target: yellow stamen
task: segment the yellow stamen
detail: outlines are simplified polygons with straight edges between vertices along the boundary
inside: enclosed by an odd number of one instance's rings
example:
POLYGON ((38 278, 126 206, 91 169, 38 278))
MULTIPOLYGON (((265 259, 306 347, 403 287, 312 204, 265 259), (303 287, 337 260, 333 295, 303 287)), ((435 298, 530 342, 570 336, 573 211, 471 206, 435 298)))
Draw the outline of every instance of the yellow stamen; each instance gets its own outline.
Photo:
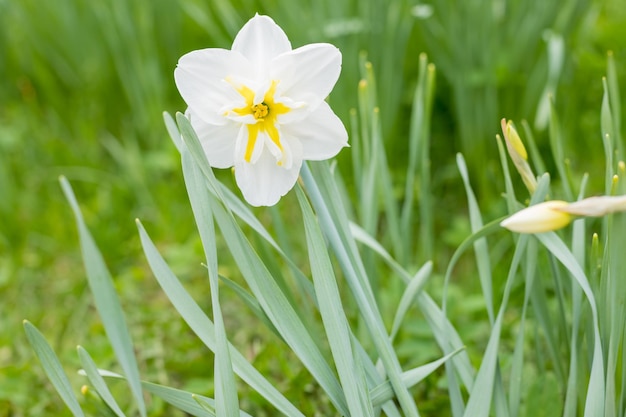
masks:
MULTIPOLYGON (((239 92, 244 99, 246 104, 242 107, 232 109, 233 112, 241 116, 251 115, 255 118, 255 123, 248 124, 248 139, 244 156, 246 162, 250 163, 259 132, 265 132, 282 153, 283 149, 280 139, 279 131, 276 124, 278 115, 289 113, 290 108, 281 103, 275 101, 275 95, 278 81, 273 80, 261 103, 254 103, 255 95, 254 91, 246 86, 236 87, 237 92, 239 92)), ((281 166, 281 160, 277 163, 281 166)))
POLYGON ((269 109, 267 105, 265 103, 261 103, 253 106, 252 107, 253 116, 258 120, 262 121, 268 114, 269 113, 269 109))

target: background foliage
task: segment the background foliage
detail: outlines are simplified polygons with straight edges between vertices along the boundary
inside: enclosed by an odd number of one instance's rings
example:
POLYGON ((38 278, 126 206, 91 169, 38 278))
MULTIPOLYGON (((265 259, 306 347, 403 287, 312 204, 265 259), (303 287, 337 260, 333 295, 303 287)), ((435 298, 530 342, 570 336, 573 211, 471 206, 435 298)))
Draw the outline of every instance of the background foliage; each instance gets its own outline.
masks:
MULTIPOLYGON (((626 11, 619 0, 519 1, 441 1, 430 4, 406 0, 281 1, 119 0, 0 1, 0 355, 0 415, 63 415, 66 411, 33 356, 21 327, 26 317, 46 334, 77 388, 84 382, 72 371, 79 367, 74 348, 79 343, 87 345, 102 367, 115 362, 86 285, 73 220, 56 178, 63 173, 72 182, 86 219, 111 270, 136 343, 142 375, 152 381, 211 394, 212 368, 210 353, 200 345, 163 296, 144 261, 133 220, 140 218, 178 275, 207 310, 211 303, 199 265, 202 252, 183 185, 178 154, 167 137, 160 113, 185 109, 173 83, 173 68, 182 53, 205 47, 229 47, 236 32, 255 12, 271 15, 296 45, 324 40, 335 44, 344 52, 343 74, 329 101, 349 127, 350 109, 358 107, 357 84, 364 74, 363 53, 373 65, 383 135, 393 176, 405 173, 410 113, 421 52, 426 52, 438 70, 430 140, 432 187, 437 205, 432 221, 435 270, 440 277, 453 249, 469 234, 465 197, 453 156, 463 150, 484 216, 489 220, 504 214, 504 203, 498 195, 503 188, 494 139, 501 118, 530 121, 540 152, 549 153, 543 103, 548 94, 554 96, 572 172, 590 171, 590 194, 602 192, 604 186, 599 114, 607 51, 614 51, 620 85, 626 87, 626 11)), ((248 322, 254 319, 238 304, 222 303, 229 337, 255 364, 280 380, 278 388, 300 405, 319 395, 307 372, 295 361, 283 361, 284 352, 274 337, 248 322)), ((450 294, 450 316, 470 341, 483 346, 490 335, 477 282, 459 267, 450 294)), ((420 363, 438 353, 417 319, 400 337, 400 352, 420 363)), ((446 394, 442 387, 425 384, 419 387, 424 411, 435 410, 446 394)), ((351 177, 350 152, 343 152, 338 161, 349 192, 355 194, 358 180, 351 177)), ((380 302, 391 321, 398 293, 381 283, 380 302)), ((254 393, 241 396, 242 408, 263 412, 254 393)), ((171 415, 164 404, 150 404, 151 415, 171 415)), ((256 210, 263 221, 270 225, 276 210, 256 210)), ((551 384, 538 377, 536 391, 551 384)), ((423 252, 412 263, 420 266, 427 258, 423 252)), ((296 206, 295 196, 289 195, 284 204, 296 206)), ((502 343, 514 343, 513 336, 504 334, 502 343)), ((318 402, 318 412, 327 415, 318 402)))

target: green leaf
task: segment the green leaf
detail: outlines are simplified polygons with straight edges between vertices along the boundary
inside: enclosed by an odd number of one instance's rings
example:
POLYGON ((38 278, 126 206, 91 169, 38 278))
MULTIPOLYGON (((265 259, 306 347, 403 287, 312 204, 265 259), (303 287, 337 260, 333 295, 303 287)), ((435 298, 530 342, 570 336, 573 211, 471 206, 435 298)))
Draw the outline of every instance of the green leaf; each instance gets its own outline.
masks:
POLYGON ((343 393, 337 380, 323 356, 317 347, 312 336, 269 272, 253 249, 232 215, 226 211, 219 202, 212 200, 213 213, 226 242, 243 276, 251 290, 270 320, 293 351, 316 379, 340 412, 347 414, 347 407, 343 393))
POLYGON ((82 253, 88 281, 95 303, 108 337, 121 366, 128 378, 127 380, 138 407, 141 416, 146 416, 146 409, 141 388, 139 372, 130 335, 126 323, 121 305, 113 284, 112 278, 105 264, 104 260, 84 222, 81 212, 71 186, 65 177, 61 177, 60 182, 65 195, 74 213, 79 234, 82 253))
POLYGON ((269 318, 281 335, 326 392, 333 403, 342 413, 347 414, 347 406, 339 383, 328 364, 319 350, 307 328, 303 323, 283 292, 253 249, 240 228, 228 206, 224 207, 220 202, 225 202, 219 185, 208 162, 197 137, 187 118, 178 112, 177 121, 184 141, 207 181, 209 188, 215 196, 211 198, 211 206, 216 220, 228 246, 240 270, 252 292, 269 318))
POLYGON ((604 94, 603 95, 601 110, 601 124, 602 138, 605 156, 605 194, 610 195, 612 190, 613 175, 614 165, 613 167, 614 144, 616 138, 613 129, 614 128, 612 112, 611 113, 609 94, 606 79, 603 79, 604 94))
POLYGON ((508 162, 508 158, 505 152, 503 143, 501 137, 498 135, 496 135, 496 139, 499 153, 499 157, 503 171, 505 186, 506 191, 505 196, 507 204, 507 209, 509 213, 513 213, 517 211, 515 194, 513 185, 509 169, 508 162))
POLYGON ((183 142, 179 131, 176 123, 172 117, 168 112, 164 112, 163 115, 165 125, 169 135, 172 141, 179 152, 182 152, 183 146, 183 142))
POLYGON ((496 375, 498 368, 498 350, 503 320, 510 292, 516 275, 517 269, 526 248, 529 236, 523 234, 517 243, 514 253, 513 258, 505 286, 503 297, 497 317, 491 331, 488 343, 482 359, 481 364, 468 399, 464 414, 467 417, 487 417, 489 414, 494 393, 496 381, 496 375))
MULTIPOLYGON (((403 372, 401 376, 403 382, 407 388, 415 386, 437 369, 448 360, 464 350, 464 348, 460 348, 439 359, 424 365, 412 369, 408 371, 403 372)), ((385 381, 384 383, 377 386, 370 391, 370 395, 374 406, 378 406, 386 401, 393 399, 394 395, 393 389, 389 381, 385 381)))
MULTIPOLYGON (((473 245, 475 253, 479 276, 488 315, 491 324, 493 325, 494 321, 494 315, 493 294, 491 268, 491 263, 489 257, 489 250, 487 245, 487 241, 484 237, 476 240, 473 245)), ((457 164, 465 187, 468 203, 468 208, 470 219, 471 229, 474 233, 483 226, 482 218, 478 204, 470 183, 467 168, 462 154, 457 153, 457 164)))
POLYGON ((91 357, 85 349, 78 345, 77 350, 81 364, 86 375, 98 394, 106 404, 117 416, 124 417, 125 415, 115 400, 104 380, 100 374, 95 363, 93 361, 91 357))
POLYGON ((604 416, 605 389, 604 368, 604 359, 599 329, 599 320, 597 306, 594 295, 584 272, 578 263, 575 257, 559 237, 553 232, 549 232, 536 235, 539 240, 566 268, 570 272, 572 277, 577 281, 587 298, 591 308, 594 340, 592 364, 588 386, 584 415, 585 417, 604 416))
MULTIPOLYGON (((145 381, 141 381, 144 389, 179 409, 194 416, 203 417, 214 417, 217 415, 210 410, 215 410, 215 400, 204 396, 185 391, 145 381)), ((100 374, 105 377, 120 379, 124 379, 123 375, 104 370, 99 370, 100 374)), ((251 417, 249 414, 243 411, 238 411, 238 417, 251 417)))
MULTIPOLYGON (((483 397, 487 394, 491 397, 491 390, 485 387, 477 388, 473 375, 473 368, 469 365, 468 360, 458 363, 453 360, 449 363, 446 363, 446 372, 449 378, 448 387, 453 414, 455 416, 466 415, 467 411, 461 395, 460 388, 456 380, 455 371, 459 374, 468 391, 473 392, 477 390, 476 392, 483 397)), ((447 293, 447 288, 449 284, 453 270, 463 253, 473 246, 474 242, 492 233, 501 229, 500 225, 501 219, 496 219, 470 235, 469 237, 464 240, 454 253, 448 264, 444 279, 444 292, 441 316, 447 321, 446 313, 447 293)), ((444 351, 444 353, 449 352, 460 346, 460 340, 454 338, 456 331, 439 331, 434 334, 438 338, 438 342, 444 351)), ((493 334, 497 330, 492 330, 492 336, 496 344, 495 340, 499 339, 499 334, 493 334)), ((481 368, 489 366, 488 362, 482 362, 481 368)), ((490 369, 483 370, 483 374, 490 375, 490 369)), ((471 401, 471 395, 469 401, 471 401)))
POLYGON ((546 172, 545 164, 543 160, 541 153, 538 148, 531 128, 529 124, 526 120, 522 120, 522 126, 523 128, 525 141, 529 151, 530 159, 535 167, 536 168, 535 172, 542 174, 546 172))
POLYGON ((510 376, 509 391, 509 408, 510 414, 514 417, 518 416, 521 400, 522 388, 523 384, 522 379, 524 361, 525 335, 525 330, 526 316, 532 292, 537 265, 537 244, 536 240, 529 240, 527 244, 525 261, 525 292, 519 328, 517 332, 517 336, 513 353, 510 376))
POLYGON ((286 261, 295 277, 299 286, 306 295, 314 299, 314 291, 311 283, 308 277, 300 270, 298 266, 291 258, 286 250, 278 244, 272 236, 254 214, 247 205, 223 184, 219 182, 220 193, 215 195, 222 199, 226 207, 253 229, 264 240, 286 261))
POLYGON ((433 252, 434 237, 430 174, 430 130, 435 73, 435 68, 433 64, 429 64, 426 54, 422 53, 419 57, 419 69, 416 88, 413 97, 409 136, 409 158, 405 180, 404 199, 401 216, 401 230, 403 234, 403 241, 407 248, 408 254, 413 254, 412 247, 414 239, 413 232, 414 194, 416 188, 420 189, 419 202, 420 226, 420 249, 424 254, 426 259, 431 259, 433 252), (415 186, 415 178, 419 178, 419 187, 415 186))
MULTIPOLYGON (((182 114, 177 114, 178 121, 182 132, 186 132, 181 136, 188 144, 188 149, 198 164, 203 166, 202 171, 210 184, 209 189, 213 194, 225 203, 226 207, 239 217, 269 243, 288 264, 291 268, 301 285, 310 287, 307 291, 315 301, 313 286, 295 264, 278 245, 246 205, 227 188, 216 180, 195 134, 188 121, 182 114)), ((374 384, 380 383, 382 379, 365 351, 356 340, 352 340, 365 368, 368 381, 374 384)), ((388 402, 382 407, 389 416, 397 415, 396 407, 393 402, 388 402)), ((436 305, 428 298, 431 304, 426 307, 427 313, 433 309, 437 309, 436 305)), ((267 320, 271 325, 270 329, 275 329, 263 311, 260 319, 267 320)), ((252 303, 245 302, 251 306, 256 305, 252 310, 256 311, 260 306, 258 302, 252 303)), ((244 301, 248 298, 253 299, 241 288, 241 294, 245 294, 244 301)), ((432 322, 439 322, 436 317, 432 322)), ((282 339, 281 335, 276 331, 277 335, 282 339)), ((232 282, 225 281, 229 286, 232 282)))
MULTIPOLYGON (((184 320, 205 345, 212 351, 216 350, 215 329, 213 323, 206 315, 176 277, 158 251, 142 225, 137 221, 140 237, 145 254, 151 269, 164 292, 184 320)), ((290 416, 304 416, 300 412, 236 350, 233 346, 229 344, 230 354, 234 371, 247 383, 281 412, 290 416)))
POLYGON ((36 327, 26 320, 24 320, 23 325, 28 340, 35 353, 42 365, 46 374, 66 405, 75 417, 83 417, 84 414, 74 394, 73 390, 58 358, 48 343, 43 335, 36 327))
MULTIPOLYGON (((417 291, 421 286, 420 281, 422 277, 421 274, 426 272, 428 261, 413 278, 400 264, 395 261, 382 245, 356 224, 350 222, 350 231, 355 240, 367 246, 377 254, 408 284, 412 283, 413 288, 405 290, 406 300, 410 299, 408 295, 411 291, 416 291, 416 297, 415 301, 426 319, 440 347, 444 350, 453 350, 457 347, 463 344, 456 330, 445 316, 442 311, 427 293, 422 291, 417 291)), ((471 387, 474 371, 466 352, 461 353, 452 358, 464 384, 468 387, 471 387)), ((496 230, 497 222, 492 222, 490 231, 496 230)), ((404 307, 401 300, 402 309, 404 307)))
MULTIPOLYGON (((489 250, 486 238, 480 238, 473 243, 476 259, 479 277, 489 319, 492 326, 494 326, 494 311, 491 267, 491 262, 489 254, 489 250)), ((472 232, 480 230, 483 226, 482 216, 474 193, 469 178, 467 167, 462 154, 457 153, 457 163, 465 188, 467 197, 471 228, 472 232)), ((496 415, 500 416, 507 415, 506 402, 504 399, 504 389, 502 385, 501 377, 497 363, 496 363, 494 387, 494 403, 496 407, 496 415)))
POLYGON ((251 227, 266 241, 274 248, 289 265, 296 278, 298 283, 304 290, 307 294, 313 298, 313 288, 307 277, 300 270, 297 265, 276 242, 252 212, 249 207, 238 198, 226 187, 217 181, 209 164, 195 132, 191 126, 189 121, 183 114, 177 113, 177 120, 184 140, 188 150, 200 168, 206 179, 209 187, 209 191, 225 204, 229 211, 235 214, 251 227))
POLYGON ((399 330, 406 313, 424 287, 432 272, 432 262, 428 260, 411 279, 406 287, 398 304, 398 307, 395 314, 390 335, 391 340, 394 340, 399 330))
POLYGON ((555 107, 554 101, 550 99, 550 121, 549 130, 550 144, 555 163, 561 180, 566 201, 571 201, 573 198, 573 194, 570 183, 570 179, 567 174, 567 170, 565 166, 566 160, 563 147, 564 140, 562 131, 555 107))
MULTIPOLYGON (((518 266, 525 251, 529 237, 525 235, 521 235, 517 242, 505 286, 502 300, 481 364, 469 396, 463 415, 469 417, 488 416, 494 393, 502 394, 501 379, 499 375, 498 350, 503 319, 510 293, 516 274, 518 266)), ((454 254, 448 266, 444 282, 446 287, 449 281, 452 270, 463 251, 475 240, 481 238, 494 222, 492 222, 466 239, 454 254)), ((549 176, 545 175, 540 179, 530 204, 536 204, 544 199, 549 187, 549 176)), ((498 405, 504 408, 504 403, 498 397, 498 405)), ((506 409, 499 411, 506 413, 506 409)))
POLYGON ((412 279, 411 275, 396 261, 378 241, 357 224, 350 222, 349 224, 350 232, 353 238, 371 249, 381 257, 387 264, 393 270, 407 282, 412 279))
MULTIPOLYGON (((143 382, 142 384, 145 390, 153 394, 181 410, 194 416, 203 417, 214 417, 218 415, 207 411, 207 409, 199 405, 197 400, 193 398, 196 397, 200 398, 205 402, 215 408, 215 400, 185 391, 148 382, 143 382)), ((240 411, 238 415, 242 417, 250 417, 250 415, 242 411, 240 411)))
POLYGON ((258 301, 244 288, 232 280, 226 277, 220 275, 220 280, 232 290, 233 290, 240 299, 244 302, 257 318, 259 318, 268 329, 273 332, 276 336, 282 340, 282 337, 271 321, 269 319, 261 307, 258 301))
POLYGON ((213 415, 218 415, 216 411, 215 403, 214 401, 213 405, 207 401, 194 394, 193 393, 192 397, 195 402, 196 400, 196 403, 210 414, 213 415))
POLYGON ((374 416, 374 411, 369 398, 369 394, 358 375, 362 373, 361 364, 353 353, 348 321, 345 315, 334 273, 326 248, 326 244, 312 210, 300 186, 295 190, 301 209, 305 228, 310 265, 320 312, 333 357, 346 398, 349 411, 351 416, 374 416))
POLYGON ((378 308, 361 258, 356 247, 356 242, 350 233, 345 211, 341 205, 341 200, 326 164, 322 163, 311 164, 319 178, 319 185, 309 169, 308 164, 304 164, 301 173, 307 192, 318 217, 321 228, 338 260, 357 303, 360 312, 375 345, 386 372, 393 386, 399 403, 405 415, 413 417, 419 415, 413 398, 400 379, 401 369, 397 356, 391 344, 378 308))
POLYGON ((102 399, 100 395, 89 385, 84 385, 81 387, 82 401, 83 407, 88 410, 88 415, 96 415, 99 417, 119 417, 102 399))
POLYGON ((610 108, 611 109, 613 124, 613 130, 615 134, 615 139, 617 151, 617 159, 622 160, 624 153, 621 135, 621 103, 619 91, 618 75, 613 52, 609 51, 607 54, 607 68, 606 85, 608 88, 610 108))
POLYGON ((409 256, 405 251, 409 248, 404 246, 402 236, 400 218, 394 193, 394 189, 391 177, 392 176, 385 152, 380 123, 380 111, 376 107, 373 119, 375 123, 372 127, 372 136, 374 157, 372 166, 376 181, 379 194, 378 198, 381 199, 384 209, 390 243, 397 258, 404 261, 409 256))
POLYGON ((406 287, 398 304, 391 328, 391 333, 389 337, 394 340, 409 308, 422 291, 433 269, 433 263, 428 260, 411 279, 406 287))
POLYGON ((211 208, 208 197, 208 193, 202 173, 186 150, 182 150, 182 167, 189 198, 204 249, 207 262, 213 311, 216 344, 215 355, 215 382, 216 414, 226 417, 237 417, 239 408, 237 392, 223 319, 219 299, 218 263, 215 232, 211 208))

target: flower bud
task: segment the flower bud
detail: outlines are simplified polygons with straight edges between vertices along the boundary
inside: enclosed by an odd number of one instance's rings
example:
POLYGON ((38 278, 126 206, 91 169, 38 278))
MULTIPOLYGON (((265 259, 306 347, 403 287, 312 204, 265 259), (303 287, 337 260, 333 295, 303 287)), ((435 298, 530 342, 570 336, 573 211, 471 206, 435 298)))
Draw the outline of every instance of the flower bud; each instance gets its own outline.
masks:
POLYGON ((506 142, 508 146, 512 147, 515 152, 525 160, 529 159, 528 158, 527 152, 523 143, 511 120, 507 121, 504 119, 502 119, 501 123, 506 142))
POLYGON ((567 212, 560 210, 564 207, 568 206, 568 203, 564 201, 553 200, 530 206, 518 212, 501 222, 501 226, 518 233, 541 233, 556 230, 567 226, 572 220, 574 216, 567 212))
POLYGON ((501 124, 508 152, 510 157, 522 179, 525 185, 531 194, 534 192, 537 186, 537 182, 534 174, 527 161, 528 155, 521 139, 512 122, 502 119, 501 124))

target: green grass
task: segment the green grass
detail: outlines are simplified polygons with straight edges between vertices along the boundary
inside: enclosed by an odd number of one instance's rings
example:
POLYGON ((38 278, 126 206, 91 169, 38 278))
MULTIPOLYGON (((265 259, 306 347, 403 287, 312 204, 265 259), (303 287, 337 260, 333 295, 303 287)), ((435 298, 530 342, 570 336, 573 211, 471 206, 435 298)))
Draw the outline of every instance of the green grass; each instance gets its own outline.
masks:
MULTIPOLYGON (((505 188, 495 138, 501 117, 529 122, 547 171, 552 173, 553 193, 565 194, 562 173, 569 172, 573 197, 577 195, 583 172, 589 172, 587 195, 603 193, 606 184, 600 113, 608 50, 613 51, 616 78, 622 90, 626 84, 626 14, 619 1, 532 2, 515 1, 503 16, 488 14, 496 2, 478 1, 475 9, 458 7, 459 1, 438 2, 430 19, 412 16, 416 3, 407 0, 325 1, 300 4, 284 1, 106 1, 64 0, 53 2, 0 0, 0 385, 0 416, 69 415, 34 355, 21 324, 25 318, 41 330, 59 357, 76 394, 87 380, 75 373, 81 366, 75 345, 83 345, 101 368, 121 372, 88 288, 72 213, 57 180, 63 174, 71 182, 88 225, 109 269, 127 319, 142 379, 213 396, 213 357, 173 308, 148 268, 134 222, 138 217, 163 256, 205 312, 211 311, 209 285, 203 266, 204 254, 187 198, 179 156, 164 127, 161 113, 185 110, 173 83, 173 70, 181 54, 204 47, 229 47, 236 32, 255 12, 270 14, 296 45, 324 41, 336 44, 344 54, 342 78, 328 100, 350 130, 352 147, 337 158, 354 218, 410 272, 432 258, 435 269, 425 288, 440 304, 444 274, 454 251, 472 231, 463 183, 457 171, 455 153, 463 150, 484 223, 506 215, 505 188), (419 85, 422 51, 436 68, 431 111, 424 101, 431 136, 410 125, 415 118, 414 94, 419 85), (537 121, 539 99, 544 91, 554 94, 566 166, 551 157, 550 130, 537 121), (558 76, 548 80, 548 52, 543 37, 548 26, 562 37, 564 56, 558 76), (412 188, 413 199, 403 206, 407 168, 421 173, 412 188), (538 4, 546 4, 541 20, 526 18, 538 4), (376 148, 375 134, 382 136, 387 159, 376 148), (389 179, 373 175, 389 165, 389 179), (368 174, 367 165, 374 157, 377 171, 368 174), (374 181, 377 195, 365 195, 374 181), (361 78, 368 80, 366 89, 357 89, 361 78), (413 150, 409 137, 419 138, 413 150)), ((570 350, 566 333, 573 315, 560 315, 559 280, 540 283, 547 289, 527 295, 521 282, 513 283, 500 335, 500 362, 507 379, 519 351, 527 357, 519 371, 530 384, 521 388, 522 402, 519 415, 541 415, 542 406, 566 395, 544 387, 566 386, 569 363, 553 358, 570 350), (555 341, 545 337, 548 318, 561 320, 555 341), (525 297, 542 307, 526 315, 525 328, 520 323, 525 297), (518 351, 518 328, 525 334, 518 351)), ((335 415, 335 408, 299 361, 229 287, 220 290, 226 332, 230 341, 306 415, 335 415)), ((493 331, 473 259, 465 255, 454 270, 447 292, 448 316, 460 333, 471 362, 478 369, 493 331)), ((405 370, 442 356, 421 313, 411 307, 394 343, 405 370)), ((291 191, 279 208, 253 211, 300 267, 307 269, 306 243, 288 232, 300 222, 295 194, 291 191)), ((510 237, 501 233, 489 238, 494 309, 499 309, 513 248, 510 237)), ((378 282, 372 282, 386 327, 390 329, 403 288, 378 259, 366 265, 380 271, 378 282)), ((423 415, 441 415, 438 410, 449 407, 449 393, 444 370, 412 389, 423 415)), ((273 415, 274 409, 244 384, 240 384, 240 407, 255 416, 273 415)), ((349 321, 356 325, 358 335, 367 334, 345 281, 339 280, 349 321)), ((221 275, 243 283, 223 241, 217 239, 221 275)), ((172 408, 152 396, 147 405, 150 415, 176 415, 172 408)), ((125 411, 134 407, 123 383, 110 384, 125 411)), ((543 251, 537 262, 563 279, 565 275, 543 251)), ((275 256, 259 238, 251 238, 268 265, 275 256)), ((297 277, 287 274, 285 286, 300 300, 297 277)), ((590 284, 605 294, 611 294, 600 277, 590 284)), ((290 269, 283 261, 273 261, 272 272, 290 269)), ((229 172, 220 172, 219 179, 232 186, 229 172)), ((94 413, 98 401, 80 399, 94 413)), ((523 190, 522 182, 512 175, 516 190, 523 190)))

